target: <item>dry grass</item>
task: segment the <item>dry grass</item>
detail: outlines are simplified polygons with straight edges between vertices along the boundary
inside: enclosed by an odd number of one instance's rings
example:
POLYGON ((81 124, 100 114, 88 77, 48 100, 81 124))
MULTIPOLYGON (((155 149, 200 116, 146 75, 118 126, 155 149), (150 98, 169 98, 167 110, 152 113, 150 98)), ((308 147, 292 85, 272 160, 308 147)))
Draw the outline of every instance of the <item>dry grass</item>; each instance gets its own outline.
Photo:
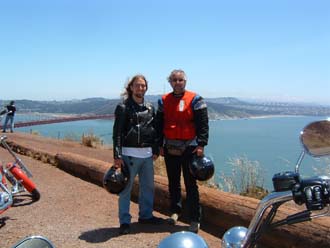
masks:
POLYGON ((325 175, 330 177, 330 158, 328 157, 322 157, 324 158, 320 158, 320 159, 322 166, 321 168, 318 166, 319 167, 313 166, 314 173, 317 175, 325 175))
MULTIPOLYGON (((216 183, 215 177, 213 177, 207 181, 203 182, 198 182, 199 184, 229 192, 259 199, 263 198, 264 196, 268 194, 268 191, 264 189, 264 172, 260 165, 258 161, 251 161, 245 156, 229 159, 229 163, 232 167, 232 174, 226 177, 223 173, 220 177, 220 183, 216 183)), ((91 132, 87 135, 83 134, 81 138, 81 143, 88 147, 100 148, 104 147, 101 139, 97 136, 91 132)), ((154 164, 155 175, 167 176, 164 158, 165 157, 159 156, 157 160, 153 162, 154 164)), ((65 140, 77 140, 73 134, 70 136, 66 136, 65 140)))
POLYGON ((167 176, 166 172, 166 168, 164 158, 165 157, 159 156, 157 160, 155 161, 154 162, 154 172, 156 175, 167 176))
POLYGON ((82 144, 88 147, 96 148, 101 146, 102 145, 102 141, 101 140, 98 136, 94 135, 92 132, 88 134, 87 135, 83 134, 81 140, 82 144))
POLYGON ((232 167, 231 175, 228 176, 223 173, 221 174, 220 179, 221 182, 218 184, 219 188, 225 191, 255 198, 260 199, 267 195, 268 191, 264 189, 264 171, 260 165, 258 161, 250 161, 246 156, 242 156, 229 159, 229 163, 232 167))
POLYGON ((70 132, 72 133, 68 133, 64 136, 63 140, 68 141, 79 141, 80 139, 80 138, 76 133, 70 132))
MULTIPOLYGON (((157 160, 155 161, 154 162, 154 171, 156 175, 159 175, 167 177, 166 168, 164 158, 165 157, 159 156, 157 160)), ((213 177, 206 181, 198 181, 198 184, 206 186, 212 188, 219 188, 217 184, 215 182, 215 178, 213 175, 213 177)))
POLYGON ((30 132, 32 135, 40 135, 40 133, 38 131, 34 130, 31 129, 30 132))

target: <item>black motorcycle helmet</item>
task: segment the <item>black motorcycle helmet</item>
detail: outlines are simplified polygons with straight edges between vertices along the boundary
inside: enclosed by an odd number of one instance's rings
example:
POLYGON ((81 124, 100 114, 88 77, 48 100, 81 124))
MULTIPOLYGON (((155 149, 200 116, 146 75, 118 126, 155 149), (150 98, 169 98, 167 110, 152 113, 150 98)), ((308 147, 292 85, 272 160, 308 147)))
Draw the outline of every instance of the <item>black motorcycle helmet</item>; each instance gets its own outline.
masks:
POLYGON ((191 173, 197 180, 201 181, 205 181, 211 178, 214 174, 214 169, 215 171, 214 165, 211 159, 203 155, 204 156, 198 156, 195 154, 193 158, 189 168, 191 173))
POLYGON ((118 194, 123 191, 128 183, 129 179, 129 171, 127 166, 123 165, 121 169, 119 168, 115 168, 113 165, 105 174, 103 180, 103 187, 110 193, 114 194, 118 194))

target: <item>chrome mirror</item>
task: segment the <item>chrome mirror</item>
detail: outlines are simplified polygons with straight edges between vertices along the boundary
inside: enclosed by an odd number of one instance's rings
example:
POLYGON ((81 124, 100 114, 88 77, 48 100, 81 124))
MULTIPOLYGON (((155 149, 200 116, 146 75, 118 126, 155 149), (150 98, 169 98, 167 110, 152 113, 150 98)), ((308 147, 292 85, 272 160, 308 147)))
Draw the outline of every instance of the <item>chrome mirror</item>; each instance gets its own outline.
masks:
POLYGON ((302 130, 300 138, 302 143, 307 153, 309 153, 311 156, 318 157, 330 155, 330 119, 326 120, 324 120, 310 123, 302 130))

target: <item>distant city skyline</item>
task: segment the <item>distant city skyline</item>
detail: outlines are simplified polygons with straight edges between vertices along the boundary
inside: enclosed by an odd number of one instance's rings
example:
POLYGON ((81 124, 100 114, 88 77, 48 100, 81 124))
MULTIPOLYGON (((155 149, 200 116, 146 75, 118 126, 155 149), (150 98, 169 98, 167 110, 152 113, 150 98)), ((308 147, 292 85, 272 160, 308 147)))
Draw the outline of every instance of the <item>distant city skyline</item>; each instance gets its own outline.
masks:
POLYGON ((1 92, 0 99, 59 100, 67 100, 100 97, 111 99, 118 98, 128 78, 138 73, 144 74, 149 82, 148 95, 162 94, 171 90, 166 78, 173 69, 180 68, 186 71, 188 78, 187 89, 195 91, 204 97, 234 97, 242 99, 306 102, 330 104, 330 2, 325 0, 308 1, 304 0, 279 0, 267 1, 257 0, 245 1, 241 0, 233 1, 210 0, 200 1, 175 1, 171 0, 162 2, 148 0, 132 1, 97 0, 47 1, 33 0, 29 1, 0 1, 0 55, 0 80, 1 92))

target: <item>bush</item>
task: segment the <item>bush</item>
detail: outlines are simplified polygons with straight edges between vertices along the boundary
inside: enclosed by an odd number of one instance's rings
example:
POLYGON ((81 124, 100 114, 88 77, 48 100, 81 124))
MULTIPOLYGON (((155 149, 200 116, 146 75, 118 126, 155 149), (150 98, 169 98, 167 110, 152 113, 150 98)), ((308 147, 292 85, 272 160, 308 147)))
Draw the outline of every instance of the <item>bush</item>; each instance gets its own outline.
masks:
POLYGON ((230 176, 226 176, 223 172, 221 175, 219 180, 223 183, 219 183, 219 187, 223 190, 229 192, 246 196, 253 197, 259 199, 263 198, 264 196, 268 194, 268 191, 264 189, 263 184, 264 186, 264 171, 260 166, 258 161, 251 161, 245 156, 240 157, 229 158, 229 163, 232 167, 232 172, 230 176))
POLYGON ((82 136, 82 144, 88 147, 93 147, 95 148, 101 145, 102 144, 101 139, 92 133, 90 133, 86 135, 84 133, 82 136))

